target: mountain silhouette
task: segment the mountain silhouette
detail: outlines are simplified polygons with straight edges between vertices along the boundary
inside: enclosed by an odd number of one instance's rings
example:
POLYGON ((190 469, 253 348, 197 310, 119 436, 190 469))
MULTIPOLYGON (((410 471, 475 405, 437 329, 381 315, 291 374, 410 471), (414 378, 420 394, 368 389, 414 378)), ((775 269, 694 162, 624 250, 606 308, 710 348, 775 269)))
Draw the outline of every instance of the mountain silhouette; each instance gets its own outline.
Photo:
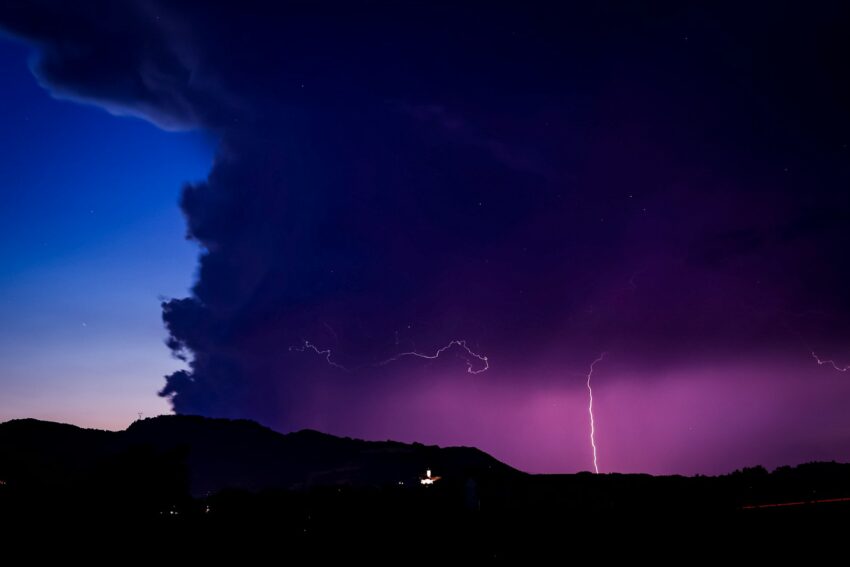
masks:
POLYGON ((0 424, 0 479, 33 483, 58 483, 87 474, 97 464, 135 448, 145 448, 159 455, 172 454, 185 459, 191 495, 201 496, 229 488, 256 491, 271 489, 297 489, 329 485, 379 486, 403 483, 418 484, 421 476, 429 469, 436 476, 460 478, 512 477, 523 474, 478 449, 469 447, 441 447, 388 441, 378 442, 339 437, 311 430, 282 434, 251 421, 207 418, 197 416, 167 415, 136 421, 123 431, 111 432, 31 419, 14 420, 0 424))

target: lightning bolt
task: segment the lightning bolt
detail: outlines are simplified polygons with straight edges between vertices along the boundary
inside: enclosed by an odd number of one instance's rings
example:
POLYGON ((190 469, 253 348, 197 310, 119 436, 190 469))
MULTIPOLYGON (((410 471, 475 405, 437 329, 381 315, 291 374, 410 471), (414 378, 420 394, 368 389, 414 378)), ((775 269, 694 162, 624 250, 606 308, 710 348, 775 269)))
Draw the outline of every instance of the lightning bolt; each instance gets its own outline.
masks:
POLYGON ((443 353, 456 346, 462 349, 472 358, 479 360, 484 365, 480 368, 476 369, 474 364, 470 358, 466 358, 467 372, 471 374, 479 374, 485 372, 489 367, 488 357, 474 352, 467 344, 465 340, 460 340, 456 339, 451 341, 430 355, 414 351, 399 353, 388 359, 375 364, 375 366, 384 366, 405 357, 411 356, 418 358, 431 360, 439 358, 443 353))
POLYGON ((595 441, 595 425, 593 411, 593 395, 591 381, 595 365, 603 360, 607 352, 602 352, 591 364, 587 375, 586 376, 586 385, 589 395, 589 402, 588 409, 590 421, 590 439, 593 455, 593 462, 595 473, 598 474, 599 470, 597 460, 597 449, 595 441))
POLYGON ((320 349, 309 341, 304 340, 302 346, 290 346, 288 351, 302 352, 311 351, 324 358, 329 365, 347 372, 349 369, 344 366, 337 363, 331 359, 332 353, 331 349, 320 350, 320 349))
POLYGON ((850 371, 850 364, 843 366, 839 366, 834 360, 830 360, 822 359, 813 351, 811 351, 812 356, 816 361, 818 365, 827 365, 840 372, 846 372, 850 371))
MULTIPOLYGON (((470 358, 466 358, 467 372, 471 374, 479 374, 484 372, 489 369, 489 360, 487 356, 476 353, 468 346, 466 340, 462 340, 456 339, 451 341, 447 344, 436 351, 432 354, 427 354, 416 351, 403 352, 395 355, 390 358, 371 365, 373 367, 384 366, 401 359, 410 356, 423 359, 432 360, 439 358, 443 353, 456 346, 464 350, 470 358), (476 359, 481 362, 483 366, 478 369, 471 359, 472 358, 476 359)), ((310 351, 322 357, 331 366, 346 371, 352 370, 336 362, 332 358, 332 353, 331 349, 321 349, 309 341, 305 340, 301 346, 290 346, 289 351, 302 353, 310 351)))
MULTIPOLYGON (((821 359, 816 352, 811 347, 809 341, 783 316, 781 320, 786 329, 800 340, 804 347, 808 350, 819 366, 829 366, 839 372, 850 372, 850 364, 841 366, 832 359, 821 359)), ((809 315, 820 315, 824 313, 817 310, 808 310, 800 313, 790 313, 790 315, 797 317, 803 317, 809 315)))

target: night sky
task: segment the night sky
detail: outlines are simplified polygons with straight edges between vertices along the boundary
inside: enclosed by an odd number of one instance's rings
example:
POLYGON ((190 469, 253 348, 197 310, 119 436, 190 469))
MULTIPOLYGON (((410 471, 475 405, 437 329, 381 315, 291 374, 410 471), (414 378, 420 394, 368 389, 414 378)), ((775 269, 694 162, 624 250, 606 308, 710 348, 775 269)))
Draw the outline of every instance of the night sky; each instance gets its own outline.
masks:
POLYGON ((581 3, 304 2, 96 1, 7 0, 0 5, 0 120, 0 261, 0 418, 31 416, 123 429, 141 410, 252 418, 283 432, 308 427, 355 437, 476 446, 530 473, 593 470, 586 378, 591 364, 595 434, 600 472, 719 473, 759 463, 769 467, 815 460, 850 460, 850 294, 847 289, 850 236, 850 8, 844 3, 791 4, 581 3))

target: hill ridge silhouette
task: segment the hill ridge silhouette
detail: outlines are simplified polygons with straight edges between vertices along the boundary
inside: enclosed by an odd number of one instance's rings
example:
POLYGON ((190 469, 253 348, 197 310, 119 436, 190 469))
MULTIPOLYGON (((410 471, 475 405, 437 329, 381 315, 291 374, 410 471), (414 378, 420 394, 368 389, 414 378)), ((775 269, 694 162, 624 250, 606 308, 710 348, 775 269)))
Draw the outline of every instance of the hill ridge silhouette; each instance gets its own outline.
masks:
POLYGON ((135 421, 124 430, 108 431, 33 419, 18 419, 0 423, 0 475, 15 476, 14 469, 25 459, 29 460, 28 467, 42 465, 62 473, 83 473, 87 463, 93 464, 136 447, 148 447, 160 454, 177 452, 182 454, 188 467, 191 493, 195 495, 209 494, 227 488, 251 490, 306 488, 311 486, 343 484, 373 486, 402 482, 416 483, 426 469, 455 476, 515 476, 524 474, 474 447, 443 447, 389 440, 374 441, 338 436, 310 429, 281 433, 251 420, 182 415, 165 415, 135 421))

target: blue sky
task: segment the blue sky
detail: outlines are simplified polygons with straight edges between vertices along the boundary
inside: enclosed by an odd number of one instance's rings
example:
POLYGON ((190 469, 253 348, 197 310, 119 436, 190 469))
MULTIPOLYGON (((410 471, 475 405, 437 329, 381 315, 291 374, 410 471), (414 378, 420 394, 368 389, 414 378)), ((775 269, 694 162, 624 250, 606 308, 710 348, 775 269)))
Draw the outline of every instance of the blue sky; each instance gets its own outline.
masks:
POLYGON ((37 82, 28 68, 29 48, 12 42, 0 39, 0 213, 0 418, 30 417, 65 421, 87 426, 117 428, 126 426, 140 411, 152 415, 169 411, 166 402, 156 396, 165 375, 180 366, 163 344, 165 333, 160 318, 159 297, 183 297, 192 283, 197 247, 184 239, 185 224, 177 204, 182 183, 203 178, 210 167, 214 145, 199 132, 167 133, 139 119, 111 116, 101 109, 51 97, 37 82))

